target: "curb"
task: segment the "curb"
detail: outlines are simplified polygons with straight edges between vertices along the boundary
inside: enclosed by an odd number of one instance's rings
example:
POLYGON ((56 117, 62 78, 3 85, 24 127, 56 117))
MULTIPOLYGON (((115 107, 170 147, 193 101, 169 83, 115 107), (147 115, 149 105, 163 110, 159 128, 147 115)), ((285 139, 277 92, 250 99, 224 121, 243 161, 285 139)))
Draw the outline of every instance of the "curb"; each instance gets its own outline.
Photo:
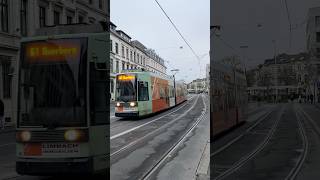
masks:
POLYGON ((205 180, 210 178, 210 140, 208 140, 204 150, 201 157, 198 167, 196 171, 196 180, 205 180))

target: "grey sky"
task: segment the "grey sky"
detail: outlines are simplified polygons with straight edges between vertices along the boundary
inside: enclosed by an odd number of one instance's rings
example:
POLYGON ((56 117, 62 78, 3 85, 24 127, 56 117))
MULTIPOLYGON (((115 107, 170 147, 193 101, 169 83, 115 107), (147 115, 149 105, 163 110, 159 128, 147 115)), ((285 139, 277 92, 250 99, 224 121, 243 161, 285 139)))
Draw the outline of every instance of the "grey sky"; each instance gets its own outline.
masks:
MULTIPOLYGON (((148 47, 155 49, 160 56, 170 62, 166 64, 168 68, 166 73, 171 74, 170 70, 174 68, 180 69, 180 72, 176 74, 177 79, 183 79, 188 82, 199 77, 200 70, 198 62, 190 50, 177 33, 161 11, 154 0, 111 0, 110 7, 111 21, 117 25, 117 27, 125 32, 133 38, 138 40, 148 47), (183 49, 178 48, 183 45, 183 49)), ((158 0, 158 1, 166 11, 181 32, 191 45, 197 54, 201 57, 201 77, 205 77, 205 64, 209 64, 209 54, 210 44, 209 40, 210 12, 209 0, 158 0)))
POLYGON ((245 55, 250 59, 246 63, 252 66, 268 58, 272 58, 274 54, 274 48, 272 40, 276 40, 276 48, 278 53, 286 53, 293 54, 306 51, 306 39, 305 35, 306 25, 306 18, 309 7, 313 7, 320 6, 320 0, 287 0, 291 20, 294 28, 292 35, 292 47, 289 49, 289 25, 284 0, 213 0, 213 10, 212 14, 211 25, 218 24, 222 26, 220 33, 222 39, 234 48, 236 50, 233 50, 218 39, 214 38, 214 46, 213 50, 214 58, 219 59, 230 54, 245 55), (246 50, 238 48, 242 45, 250 46, 246 50), (262 25, 262 27, 257 27, 258 23, 262 25), (298 28, 294 27, 298 24, 298 28))

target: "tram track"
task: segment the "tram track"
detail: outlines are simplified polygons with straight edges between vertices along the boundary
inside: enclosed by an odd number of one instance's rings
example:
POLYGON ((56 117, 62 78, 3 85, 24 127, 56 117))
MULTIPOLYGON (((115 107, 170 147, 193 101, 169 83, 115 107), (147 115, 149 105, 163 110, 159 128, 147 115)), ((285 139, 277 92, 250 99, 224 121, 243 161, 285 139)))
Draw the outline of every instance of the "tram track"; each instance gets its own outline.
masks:
MULTIPOLYGON (((299 119, 299 117, 297 111, 293 111, 295 112, 295 116, 297 117, 298 125, 299 132, 302 140, 303 147, 303 151, 300 156, 296 164, 291 170, 285 179, 286 180, 294 180, 299 172, 301 168, 305 161, 309 148, 309 143, 304 126, 303 125, 301 117, 301 115, 299 119)), ((302 112, 302 109, 300 109, 300 112, 302 112)))
POLYGON ((216 150, 212 153, 209 155, 212 157, 220 153, 221 152, 222 152, 228 148, 233 144, 238 141, 242 138, 249 132, 254 128, 260 124, 265 120, 269 118, 273 111, 274 110, 271 110, 269 111, 260 117, 258 118, 261 120, 259 120, 246 129, 245 132, 241 133, 240 135, 233 139, 228 142, 228 143, 216 150))
MULTIPOLYGON (((111 140, 128 133, 132 131, 137 129, 154 122, 159 120, 172 114, 177 112, 188 104, 189 103, 184 102, 183 104, 180 104, 176 107, 174 107, 166 111, 152 117, 150 117, 136 121, 131 120, 127 119, 120 119, 116 121, 111 124, 110 130, 126 125, 133 125, 137 127, 130 128, 130 129, 120 133, 114 135, 110 137, 111 140), (141 125, 141 121, 147 121, 146 123, 142 123, 141 125), (156 119, 151 119, 154 118, 156 119), (148 121, 149 120, 151 121, 148 121)), ((189 98, 188 97, 188 101, 194 100, 193 99, 197 96, 193 96, 189 98)))
MULTIPOLYGON (((214 180, 218 180, 223 179, 227 177, 235 172, 243 166, 260 152, 264 149, 271 139, 273 135, 276 130, 279 123, 281 119, 281 116, 279 116, 272 125, 270 130, 269 130, 265 136, 265 137, 262 142, 255 147, 252 151, 248 153, 243 157, 238 160, 231 165, 231 167, 227 167, 225 171, 220 172, 217 177, 214 177, 214 180)), ((271 110, 262 118, 254 124, 248 128, 247 127, 246 131, 239 136, 228 143, 224 146, 220 148, 210 155, 211 159, 213 159, 213 157, 226 150, 233 144, 243 138, 251 132, 255 128, 259 125, 266 120, 270 119, 270 116, 274 110, 271 110)), ((282 114, 283 109, 282 107, 281 114, 282 114)))
MULTIPOLYGON (((181 114, 168 117, 157 126, 151 127, 154 129, 143 134, 144 136, 136 138, 132 141, 129 141, 115 151, 111 151, 110 160, 111 179, 153 179, 155 175, 163 169, 166 163, 169 163, 172 158, 175 157, 177 151, 185 145, 184 143, 191 135, 199 124, 204 119, 208 120, 208 108, 206 105, 204 95, 198 95, 191 106, 181 114), (134 164, 128 164, 127 161, 134 161, 134 164), (140 159, 137 163, 136 159, 140 159)), ((116 141, 112 142, 111 145, 117 142, 123 143, 125 137, 121 137, 116 141)), ((135 135, 127 134, 129 138, 135 135)))
POLYGON ((203 95, 201 95, 201 97, 204 107, 202 113, 189 129, 185 132, 175 144, 156 162, 154 166, 149 169, 140 179, 141 180, 146 180, 150 179, 152 175, 156 172, 167 159, 172 156, 172 155, 177 149, 185 140, 190 134, 198 125, 204 118, 206 113, 208 112, 207 106, 203 98, 203 95))
MULTIPOLYGON (((184 113, 166 123, 158 128, 135 140, 113 152, 110 152, 110 157, 111 157, 124 151, 128 149, 133 146, 142 141, 148 137, 151 136, 164 128, 165 128, 177 121, 183 117, 194 108, 198 101, 200 96, 197 96, 197 98, 190 108, 185 111, 184 112, 184 113)), ((158 118, 154 120, 141 125, 134 128, 128 130, 124 132, 114 136, 114 138, 110 138, 111 140, 116 138, 133 131, 138 129, 142 127, 143 126, 150 124, 156 120, 158 120, 161 118, 158 118)), ((165 117, 166 115, 162 116, 165 117)))

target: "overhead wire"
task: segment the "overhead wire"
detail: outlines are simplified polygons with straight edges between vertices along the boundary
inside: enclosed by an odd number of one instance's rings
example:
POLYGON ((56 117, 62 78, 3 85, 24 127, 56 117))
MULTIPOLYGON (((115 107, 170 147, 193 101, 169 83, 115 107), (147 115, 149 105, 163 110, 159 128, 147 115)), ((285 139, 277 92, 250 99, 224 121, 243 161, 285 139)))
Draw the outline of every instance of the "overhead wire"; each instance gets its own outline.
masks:
POLYGON ((292 41, 292 24, 290 16, 290 14, 288 6, 287 0, 284 0, 286 9, 286 12, 289 24, 289 49, 291 49, 292 41))
MULTIPOLYGON (((180 36, 190 49, 194 55, 197 59, 199 63, 199 67, 200 65, 200 58, 189 43, 186 39, 182 34, 178 28, 166 12, 163 8, 158 1, 159 0, 155 0, 155 1, 164 14, 170 22, 174 28, 180 36)), ((200 76, 201 74, 201 68, 200 70, 200 76)))

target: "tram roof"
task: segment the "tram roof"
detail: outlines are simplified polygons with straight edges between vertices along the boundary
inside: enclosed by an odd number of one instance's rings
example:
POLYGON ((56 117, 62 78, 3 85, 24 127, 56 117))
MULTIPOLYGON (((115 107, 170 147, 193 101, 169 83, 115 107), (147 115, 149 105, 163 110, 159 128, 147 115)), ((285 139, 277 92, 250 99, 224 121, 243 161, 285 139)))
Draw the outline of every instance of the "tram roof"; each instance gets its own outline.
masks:
POLYGON ((22 38, 22 42, 26 41, 39 40, 50 39, 48 38, 54 39, 65 38, 70 37, 68 38, 77 37, 87 37, 93 34, 106 34, 108 33, 105 28, 103 24, 102 23, 100 24, 76 24, 66 25, 50 26, 41 28, 36 30, 35 34, 33 36, 22 38))

